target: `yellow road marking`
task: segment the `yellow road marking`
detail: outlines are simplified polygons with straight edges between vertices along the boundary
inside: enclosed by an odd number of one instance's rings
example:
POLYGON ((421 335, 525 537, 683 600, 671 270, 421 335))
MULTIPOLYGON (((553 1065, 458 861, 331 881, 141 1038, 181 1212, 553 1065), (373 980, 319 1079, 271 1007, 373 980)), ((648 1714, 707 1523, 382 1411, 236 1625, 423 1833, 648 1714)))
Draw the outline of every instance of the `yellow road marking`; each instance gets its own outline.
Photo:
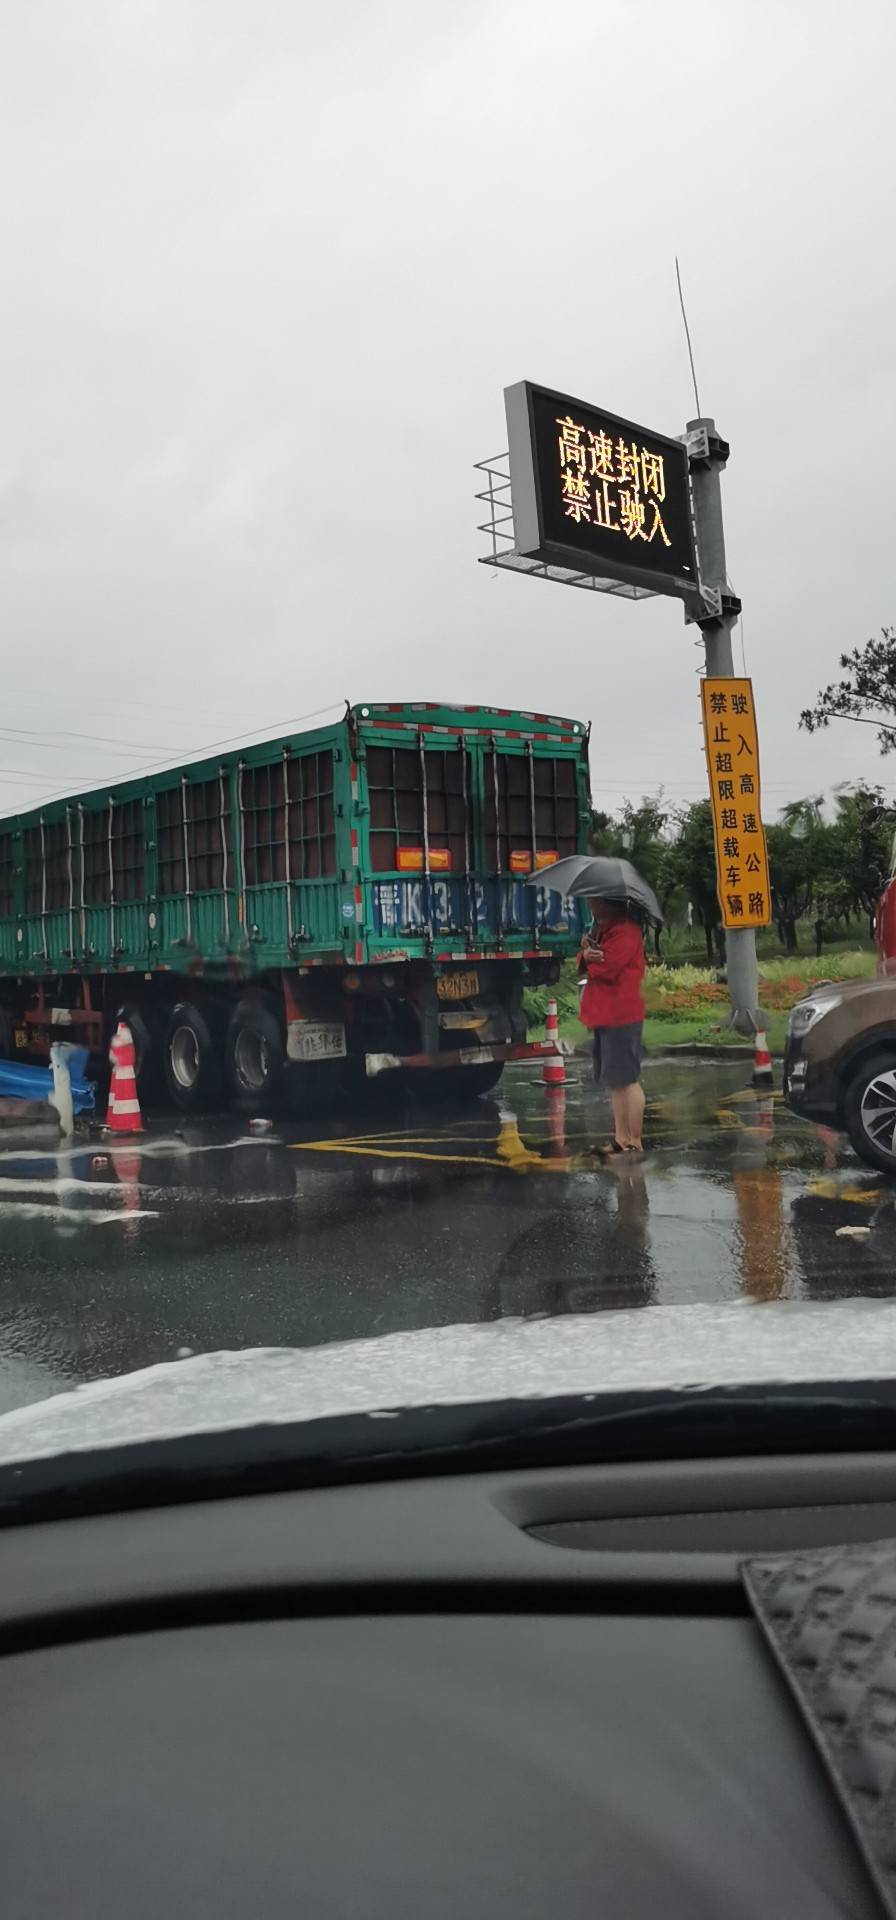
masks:
MULTIPOLYGON (((575 1127, 565 1130, 564 1143, 567 1150, 577 1142, 588 1143, 572 1156, 567 1152, 560 1158, 547 1156, 543 1150, 552 1144, 544 1114, 538 1113, 515 1123, 519 1146, 512 1152, 453 1152, 444 1149, 455 1146, 497 1145, 493 1120, 482 1117, 459 1123, 467 1131, 449 1134, 428 1132, 419 1129, 391 1130, 360 1136, 289 1142, 291 1150, 391 1159, 502 1168, 513 1172, 529 1168, 550 1172, 569 1170, 573 1156, 582 1169, 592 1170, 598 1149, 591 1128, 575 1127)), ((759 1126, 748 1125, 725 1105, 697 1124, 697 1136, 718 1131, 744 1133, 762 1132, 759 1126)), ((650 1143, 679 1139, 684 1148, 697 1142, 688 1129, 654 1123, 649 1126, 650 1143)))
POLYGON ((495 1156, 425 1153, 416 1149, 386 1148, 364 1145, 319 1141, 304 1143, 292 1143, 293 1150, 326 1153, 349 1153, 362 1156, 402 1160, 408 1159, 440 1164, 465 1164, 479 1167, 492 1166, 511 1171, 530 1170, 537 1166, 538 1170, 552 1172, 563 1169, 559 1164, 535 1155, 502 1159, 495 1156))
POLYGON ((881 1190, 862 1188, 839 1183, 832 1179, 820 1179, 806 1184, 805 1192, 813 1197, 828 1198, 864 1206, 874 1205, 881 1199, 881 1190))
MULTIPOLYGON (((322 1141, 290 1143, 291 1150, 352 1155, 397 1160, 415 1160, 437 1164, 463 1164, 479 1167, 496 1167, 511 1171, 530 1170, 553 1172, 570 1170, 574 1158, 580 1163, 578 1170, 594 1171, 594 1161, 590 1154, 562 1155, 556 1159, 523 1148, 523 1152, 505 1156, 424 1152, 417 1147, 407 1148, 396 1144, 390 1147, 358 1142, 322 1141)), ((652 1130, 652 1140, 658 1137, 657 1131, 652 1130)), ((592 1153, 599 1152, 596 1145, 592 1153)))

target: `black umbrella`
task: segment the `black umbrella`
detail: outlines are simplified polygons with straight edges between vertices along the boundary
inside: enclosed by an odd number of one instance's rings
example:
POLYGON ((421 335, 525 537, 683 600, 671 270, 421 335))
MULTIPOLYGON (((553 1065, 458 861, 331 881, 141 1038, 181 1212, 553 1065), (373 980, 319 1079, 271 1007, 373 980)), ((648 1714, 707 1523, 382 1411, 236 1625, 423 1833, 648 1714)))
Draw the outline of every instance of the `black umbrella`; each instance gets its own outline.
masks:
POLYGON ((663 917, 656 896, 631 863, 618 857, 578 855, 565 858, 531 876, 528 882, 530 886, 542 885, 567 897, 587 896, 635 908, 656 926, 663 926, 663 917))

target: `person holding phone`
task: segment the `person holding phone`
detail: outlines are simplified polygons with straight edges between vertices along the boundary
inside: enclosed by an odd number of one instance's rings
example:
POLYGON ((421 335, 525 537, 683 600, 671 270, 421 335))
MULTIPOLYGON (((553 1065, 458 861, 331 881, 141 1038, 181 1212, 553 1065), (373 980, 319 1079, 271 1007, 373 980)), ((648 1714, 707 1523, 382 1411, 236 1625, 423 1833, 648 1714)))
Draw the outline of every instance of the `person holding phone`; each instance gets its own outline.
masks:
POLYGON ((642 1132, 645 1097, 640 1082, 644 1004, 641 987, 646 964, 640 923, 625 906, 595 898, 590 902, 594 924, 580 942, 579 973, 584 982, 579 1014, 584 1026, 593 1032, 594 1078, 610 1090, 615 1132, 605 1151, 611 1154, 643 1152, 642 1132))

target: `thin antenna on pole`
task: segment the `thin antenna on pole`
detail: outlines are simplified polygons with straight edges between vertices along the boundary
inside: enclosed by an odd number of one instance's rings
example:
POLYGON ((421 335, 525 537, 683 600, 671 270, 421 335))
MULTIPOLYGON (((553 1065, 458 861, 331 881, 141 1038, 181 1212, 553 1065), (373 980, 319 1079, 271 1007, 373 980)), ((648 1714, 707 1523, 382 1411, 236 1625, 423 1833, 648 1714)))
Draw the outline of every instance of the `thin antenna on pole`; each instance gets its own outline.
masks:
POLYGON ((744 627, 742 609, 738 616, 739 635, 741 650, 743 674, 745 678, 748 677, 745 648, 744 627))
POLYGON ((678 256, 675 255, 675 266, 679 299, 686 338, 696 403, 697 416, 702 418, 692 346, 684 300, 678 256))

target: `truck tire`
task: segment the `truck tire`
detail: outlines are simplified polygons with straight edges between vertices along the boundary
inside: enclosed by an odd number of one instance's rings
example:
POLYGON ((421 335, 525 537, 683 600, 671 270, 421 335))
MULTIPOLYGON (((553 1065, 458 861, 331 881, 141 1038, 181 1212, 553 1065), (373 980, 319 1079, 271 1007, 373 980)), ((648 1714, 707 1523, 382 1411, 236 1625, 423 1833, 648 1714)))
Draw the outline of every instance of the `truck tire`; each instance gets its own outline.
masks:
POLYGON ((174 1005, 168 1022, 163 1051, 164 1078, 171 1101, 181 1112, 194 1113, 207 1109, 219 1101, 223 1090, 223 1077, 220 1059, 207 1021, 202 1011, 193 1003, 183 1002, 174 1005))
POLYGON ((13 1053, 13 1039, 14 1017, 6 1007, 0 1007, 0 1058, 11 1058, 13 1053))
POLYGON ((844 1106, 844 1118, 849 1139, 857 1155, 867 1164, 890 1174, 896 1174, 896 1046, 881 1049, 863 1061, 848 1085, 844 1106))
POLYGON ((225 1042, 225 1071, 233 1105, 240 1111, 266 1112, 277 1103, 282 1091, 285 1062, 285 1048, 280 1024, 271 1009, 260 1000, 245 999, 238 1002, 229 1020, 225 1042))

